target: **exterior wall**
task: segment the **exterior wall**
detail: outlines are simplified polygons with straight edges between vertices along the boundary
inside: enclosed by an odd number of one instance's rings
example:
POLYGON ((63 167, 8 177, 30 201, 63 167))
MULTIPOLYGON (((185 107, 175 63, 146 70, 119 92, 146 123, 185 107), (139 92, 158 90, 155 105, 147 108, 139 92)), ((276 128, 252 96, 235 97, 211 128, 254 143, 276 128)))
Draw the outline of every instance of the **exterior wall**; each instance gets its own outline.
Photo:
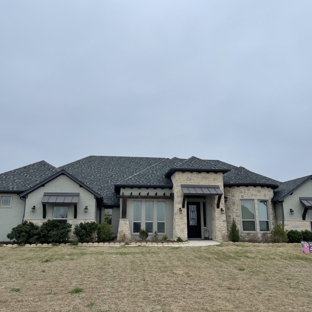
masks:
MULTIPOLYGON (((182 209, 182 213, 179 212, 179 208, 182 208, 183 194, 181 186, 183 184, 206 185, 218 185, 223 193, 223 173, 185 172, 175 172, 171 177, 173 185, 174 199, 174 204, 173 211, 174 209, 173 226, 173 238, 181 237, 184 240, 188 239, 187 228, 187 209, 182 209)), ((211 232, 212 239, 219 241, 225 241, 227 236, 227 231, 225 214, 222 214, 221 209, 216 209, 217 203, 217 196, 213 196, 209 201, 211 208, 211 232)), ((223 195, 220 204, 220 208, 224 208, 224 198, 223 195)))
POLYGON ((285 229, 288 230, 292 229, 299 230, 307 230, 305 229, 311 230, 311 227, 309 217, 309 212, 306 216, 306 220, 302 220, 302 215, 304 210, 304 206, 300 203, 299 197, 312 197, 312 180, 310 179, 293 192, 292 195, 288 195, 284 200, 283 206, 284 204, 285 225, 285 229), (293 214, 290 213, 290 209, 294 210, 293 214))
POLYGON ((61 206, 68 206, 68 223, 76 225, 82 222, 87 222, 96 221, 96 201, 93 194, 81 187, 75 182, 70 179, 65 175, 61 175, 48 183, 29 194, 26 200, 25 215, 25 220, 30 221, 39 225, 49 219, 53 219, 53 207, 58 205, 61 206), (74 204, 46 204, 46 219, 43 219, 43 209, 41 201, 43 196, 44 192, 66 192, 79 193, 80 195, 79 200, 77 206, 77 219, 74 219, 74 204), (85 205, 88 206, 88 213, 84 212, 85 205), (31 208, 34 206, 36 207, 33 213, 31 208))
MULTIPOLYGON (((258 187, 248 186, 250 187, 241 186, 235 187, 225 187, 225 195, 228 199, 226 203, 226 210, 227 228, 229 233, 231 225, 233 219, 235 220, 240 232, 241 239, 247 239, 252 236, 257 234, 260 239, 263 233, 269 233, 267 232, 251 231, 253 232, 243 232, 242 229, 241 203, 241 199, 263 200, 267 200, 268 204, 269 218, 270 230, 274 227, 275 223, 275 217, 272 200, 273 196, 273 191, 271 188, 256 186, 258 187)), ((258 219, 257 216, 257 209, 256 212, 256 223, 258 219)))
MULTIPOLYGON (((164 189, 156 188, 122 188, 119 193, 129 197, 131 194, 134 196, 138 196, 140 192, 140 196, 149 196, 151 199, 140 199, 139 197, 127 199, 127 219, 121 219, 121 209, 119 209, 119 218, 118 234, 117 236, 119 240, 124 233, 127 237, 129 231, 132 238, 138 238, 138 233, 133 233, 133 211, 134 201, 141 201, 141 228, 145 229, 145 201, 154 201, 154 215, 153 228, 155 232, 157 229, 157 202, 165 202, 165 233, 159 233, 159 238, 165 235, 169 238, 173 238, 173 231, 172 227, 173 219, 173 199, 163 199, 156 197, 166 196, 170 196, 172 190, 168 188, 164 189), (128 230, 127 225, 129 228, 128 230)), ((148 240, 152 238, 152 234, 149 234, 148 240)), ((117 210, 116 213, 117 216, 117 210)))
POLYGON ((16 194, 6 194, 2 193, 4 194, 0 194, 0 196, 7 196, 11 197, 11 206, 9 207, 0 207, 0 242, 6 242, 11 241, 7 238, 7 234, 11 232, 12 228, 22 223, 23 220, 24 208, 25 201, 21 200, 19 196, 16 194))

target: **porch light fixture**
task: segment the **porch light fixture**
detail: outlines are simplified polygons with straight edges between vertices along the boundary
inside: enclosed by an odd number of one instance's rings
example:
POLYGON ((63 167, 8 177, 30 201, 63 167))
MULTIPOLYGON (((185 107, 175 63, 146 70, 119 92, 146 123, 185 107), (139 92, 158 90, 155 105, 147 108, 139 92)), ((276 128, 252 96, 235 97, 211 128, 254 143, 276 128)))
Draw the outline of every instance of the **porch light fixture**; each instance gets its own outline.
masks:
POLYGON ((290 213, 293 214, 294 214, 294 210, 291 208, 290 209, 290 213))
POLYGON ((35 208, 37 207, 33 206, 31 209, 32 212, 35 212, 35 208))
POLYGON ((180 206, 179 211, 179 213, 182 214, 182 208, 180 206))
POLYGON ((224 214, 224 208, 221 208, 221 213, 224 214))
POLYGON ((84 211, 86 214, 88 211, 88 206, 85 206, 84 211))

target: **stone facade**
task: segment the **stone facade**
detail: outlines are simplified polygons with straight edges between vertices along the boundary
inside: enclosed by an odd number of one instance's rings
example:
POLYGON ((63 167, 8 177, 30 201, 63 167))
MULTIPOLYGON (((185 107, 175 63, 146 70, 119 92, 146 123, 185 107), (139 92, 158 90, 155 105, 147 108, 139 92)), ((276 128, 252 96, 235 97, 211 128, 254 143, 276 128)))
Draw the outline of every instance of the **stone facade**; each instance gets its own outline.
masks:
POLYGON ((311 230, 311 221, 291 221, 285 220, 284 229, 287 230, 299 230, 297 231, 306 230, 311 230))
POLYGON ((117 236, 117 240, 123 240, 127 241, 131 239, 131 235, 129 219, 120 219, 119 222, 118 232, 117 236))
MULTIPOLYGON (((187 209, 182 208, 183 197, 183 193, 181 187, 182 184, 207 185, 218 185, 223 193, 223 173, 216 173, 212 172, 208 173, 204 172, 175 172, 171 177, 173 185, 174 200, 173 215, 173 238, 181 237, 184 240, 188 239, 187 226, 187 209), (180 208, 183 210, 180 213, 180 208)), ((216 209, 217 203, 217 196, 212 196, 216 199, 213 201, 212 214, 212 231, 211 235, 213 240, 223 241, 227 235, 227 231, 225 214, 221 213, 221 208, 225 209, 224 208, 224 197, 222 196, 220 205, 220 209, 216 209)))
MULTIPOLYGON (((267 234, 269 232, 257 232, 259 231, 251 232, 243 232, 242 229, 241 206, 241 199, 263 200, 267 200, 268 204, 269 217, 270 225, 270 230, 274 227, 275 223, 275 218, 272 200, 273 196, 273 189, 267 187, 253 186, 235 186, 231 187, 225 187, 224 193, 227 198, 227 202, 225 203, 226 209, 227 231, 230 232, 231 223, 233 219, 235 220, 240 232, 241 239, 247 239, 252 236, 256 234, 260 237, 265 233, 267 234)), ((257 217, 257 210, 256 215, 257 217)))

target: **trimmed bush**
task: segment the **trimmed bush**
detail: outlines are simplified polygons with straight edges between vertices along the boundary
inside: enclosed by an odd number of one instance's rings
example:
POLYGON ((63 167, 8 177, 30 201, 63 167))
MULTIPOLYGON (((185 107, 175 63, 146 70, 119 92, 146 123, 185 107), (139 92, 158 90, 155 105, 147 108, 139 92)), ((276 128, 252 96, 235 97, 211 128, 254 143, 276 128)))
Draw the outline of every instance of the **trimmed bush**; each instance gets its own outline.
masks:
POLYGON ((287 232, 288 242, 291 243, 300 243, 302 241, 303 237, 302 232, 301 232, 297 230, 291 230, 287 232))
POLYGON ((107 222, 104 221, 102 224, 98 225, 97 230, 97 237, 98 241, 103 242, 112 240, 114 237, 114 233, 111 228, 111 225, 107 222))
POLYGON ((235 220, 233 218, 230 230, 229 237, 230 241, 235 242, 239 242, 240 238, 239 233, 239 231, 236 224, 235 220))
POLYGON ((73 233, 77 236, 79 242, 83 243, 86 242, 94 242, 95 240, 95 236, 98 225, 96 222, 87 222, 85 223, 81 223, 75 226, 73 233))
POLYGON ((312 242, 312 232, 308 230, 305 230, 301 231, 302 235, 302 239, 303 241, 312 242))
POLYGON ((68 223, 64 224, 61 223, 56 220, 48 220, 41 225, 37 239, 38 243, 67 243, 69 240, 69 236, 71 229, 71 224, 68 223))
POLYGON ((9 234, 7 234, 7 238, 11 240, 13 240, 18 244, 24 244, 29 243, 29 241, 38 235, 39 230, 39 226, 34 224, 34 223, 26 221, 23 222, 23 223, 13 228, 9 234))
POLYGON ((284 243, 288 242, 287 232, 284 230, 281 223, 277 223, 274 227, 271 232, 271 239, 273 243, 284 243))

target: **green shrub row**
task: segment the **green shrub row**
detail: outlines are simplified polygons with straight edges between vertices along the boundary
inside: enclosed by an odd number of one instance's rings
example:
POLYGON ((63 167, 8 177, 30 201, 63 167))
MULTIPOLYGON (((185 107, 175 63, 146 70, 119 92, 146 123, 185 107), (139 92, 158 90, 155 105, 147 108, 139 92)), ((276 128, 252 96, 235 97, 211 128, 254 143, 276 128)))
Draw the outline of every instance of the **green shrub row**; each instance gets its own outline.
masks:
MULTIPOLYGON (((56 220, 48 220, 39 226, 31 222, 25 221, 21 224, 13 228, 7 236, 8 238, 18 244, 37 243, 48 243, 57 244, 69 242, 72 225, 68 223, 64 224, 61 223, 56 220)), ((79 242, 93 242, 97 239, 99 241, 108 241, 114 238, 114 234, 111 229, 111 225, 105 221, 99 225, 95 222, 81 223, 75 226, 73 233, 75 234, 79 242)))
POLYGON ((287 232, 288 242, 291 243, 299 243, 302 241, 312 241, 312 232, 308 230, 304 230, 300 231, 296 230, 290 230, 287 232))

